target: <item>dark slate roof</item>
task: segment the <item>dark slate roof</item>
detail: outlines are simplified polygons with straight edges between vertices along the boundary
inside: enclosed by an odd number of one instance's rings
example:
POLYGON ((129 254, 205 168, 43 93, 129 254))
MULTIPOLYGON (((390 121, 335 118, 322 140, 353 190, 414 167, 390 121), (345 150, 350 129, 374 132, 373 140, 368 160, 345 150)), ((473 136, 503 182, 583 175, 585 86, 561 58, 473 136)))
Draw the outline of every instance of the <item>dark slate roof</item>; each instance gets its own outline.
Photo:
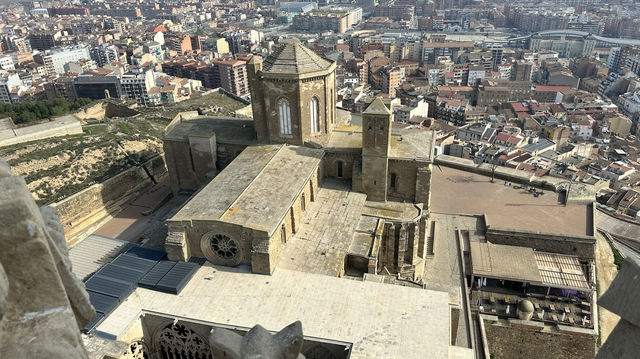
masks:
POLYGON ((303 73, 321 71, 327 70, 332 64, 332 62, 319 56, 311 50, 304 46, 296 39, 287 42, 278 48, 264 60, 262 71, 266 73, 303 73))

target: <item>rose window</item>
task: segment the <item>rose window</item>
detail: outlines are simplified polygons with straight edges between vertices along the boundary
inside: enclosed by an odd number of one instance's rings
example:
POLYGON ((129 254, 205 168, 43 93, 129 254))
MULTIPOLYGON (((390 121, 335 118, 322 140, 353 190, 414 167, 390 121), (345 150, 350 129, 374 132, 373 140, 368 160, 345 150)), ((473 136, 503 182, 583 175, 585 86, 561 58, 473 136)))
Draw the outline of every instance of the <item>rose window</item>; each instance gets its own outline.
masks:
POLYGON ((212 236, 210 240, 210 245, 215 254, 222 258, 227 259, 233 258, 237 255, 238 251, 238 247, 236 242, 227 236, 221 234, 217 234, 212 236))

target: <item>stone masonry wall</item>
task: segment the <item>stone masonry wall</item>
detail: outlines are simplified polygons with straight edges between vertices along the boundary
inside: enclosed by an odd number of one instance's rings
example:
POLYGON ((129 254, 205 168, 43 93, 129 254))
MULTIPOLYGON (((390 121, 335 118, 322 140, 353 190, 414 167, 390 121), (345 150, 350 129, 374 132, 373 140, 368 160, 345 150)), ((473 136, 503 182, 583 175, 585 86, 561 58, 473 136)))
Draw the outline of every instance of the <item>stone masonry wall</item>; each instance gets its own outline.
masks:
MULTIPOLYGON (((150 188, 154 184, 142 167, 134 167, 111 178, 101 183, 95 184, 86 189, 52 205, 58 210, 65 232, 65 237, 68 243, 72 243, 79 239, 91 229, 94 223, 118 212, 125 205, 134 199, 140 194, 150 188)), ((146 167, 156 180, 160 181, 166 174, 166 169, 163 157, 159 156, 145 163, 146 167)))
POLYGON ((357 158, 361 157, 360 154, 351 152, 326 152, 324 158, 323 163, 325 170, 326 176, 331 177, 338 178, 337 162, 341 161, 343 163, 342 172, 342 178, 348 179, 352 177, 353 168, 353 164, 356 159, 357 158))
POLYGON ((500 244, 522 246, 532 248, 536 250, 571 255, 575 255, 583 259, 593 259, 595 248, 595 238, 583 238, 548 234, 542 233, 521 231, 517 232, 492 228, 488 228, 486 232, 486 239, 493 243, 500 244))
POLYGON ((412 160, 411 161, 403 160, 397 160, 389 159, 389 174, 388 195, 391 197, 397 197, 411 201, 415 200, 417 172, 418 163, 412 160), (396 175, 396 185, 393 189, 390 182, 392 173, 396 175))

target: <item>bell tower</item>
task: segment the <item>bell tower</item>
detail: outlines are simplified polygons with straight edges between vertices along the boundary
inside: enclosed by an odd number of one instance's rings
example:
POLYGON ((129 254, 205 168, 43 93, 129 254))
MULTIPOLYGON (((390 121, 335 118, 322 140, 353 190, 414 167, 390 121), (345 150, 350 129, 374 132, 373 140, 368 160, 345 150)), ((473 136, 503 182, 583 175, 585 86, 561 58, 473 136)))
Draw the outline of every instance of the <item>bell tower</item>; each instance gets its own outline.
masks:
POLYGON ((363 189, 369 200, 380 201, 386 201, 387 195, 388 161, 390 149, 391 133, 392 113, 380 98, 376 98, 363 113, 362 140, 362 177, 363 189))
POLYGON ((262 143, 286 143, 294 145, 317 144, 326 142, 335 125, 336 109, 335 84, 335 63, 319 56, 295 39, 288 39, 263 60, 256 56, 252 57, 247 66, 254 121, 258 141, 262 143))

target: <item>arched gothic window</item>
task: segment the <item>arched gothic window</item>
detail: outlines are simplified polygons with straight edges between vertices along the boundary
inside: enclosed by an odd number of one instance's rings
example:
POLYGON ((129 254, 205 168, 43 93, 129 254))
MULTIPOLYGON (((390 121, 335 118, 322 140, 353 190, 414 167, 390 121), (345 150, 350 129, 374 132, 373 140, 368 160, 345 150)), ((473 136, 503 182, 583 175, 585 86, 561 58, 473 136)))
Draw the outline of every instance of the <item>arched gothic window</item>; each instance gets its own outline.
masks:
POLYGON ((279 120, 280 128, 280 135, 292 135, 291 122, 291 114, 290 107, 289 103, 287 99, 284 98, 279 100, 278 105, 279 120))
POLYGON ((314 96, 310 101, 310 117, 311 129, 311 133, 316 133, 320 131, 319 112, 318 99, 314 96))

